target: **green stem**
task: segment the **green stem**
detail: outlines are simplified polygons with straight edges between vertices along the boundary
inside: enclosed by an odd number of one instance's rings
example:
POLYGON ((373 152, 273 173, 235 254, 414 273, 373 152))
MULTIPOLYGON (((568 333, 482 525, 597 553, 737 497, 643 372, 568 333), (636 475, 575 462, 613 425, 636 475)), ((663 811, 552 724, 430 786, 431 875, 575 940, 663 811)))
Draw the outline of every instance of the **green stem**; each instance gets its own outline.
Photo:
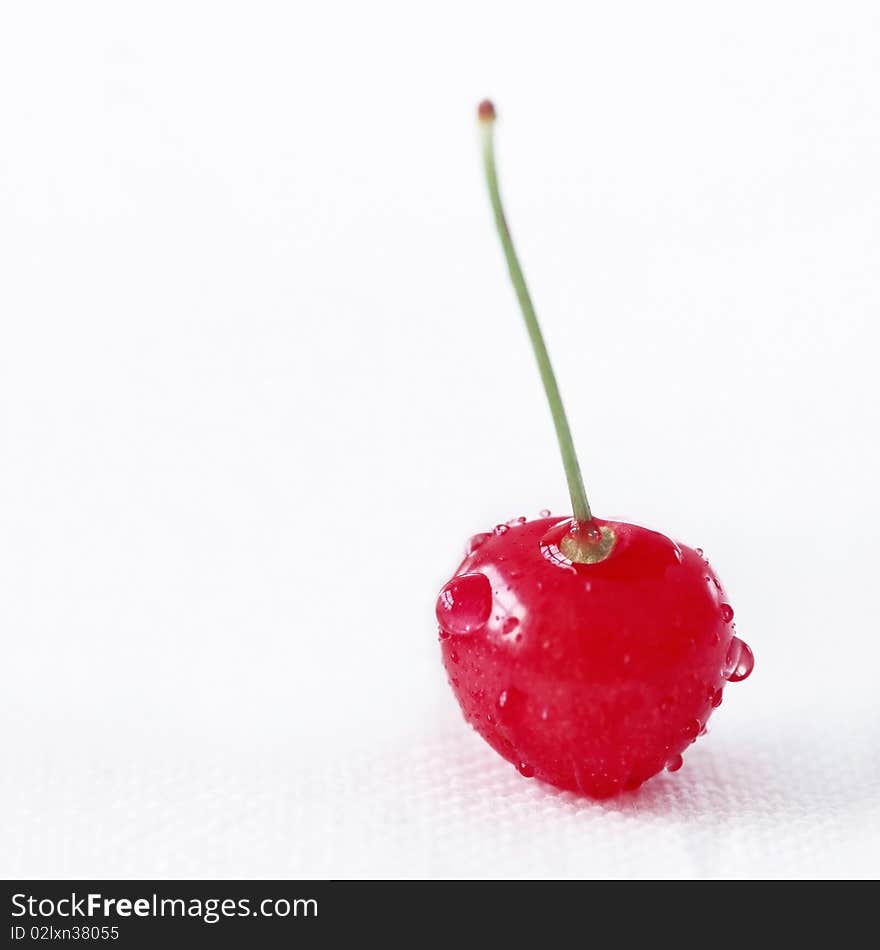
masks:
POLYGON ((479 109, 479 113, 484 167, 493 214, 513 285, 517 296, 551 412, 564 467, 575 521, 583 523, 592 521, 592 515, 585 491, 569 425, 556 379, 522 269, 517 256, 504 212, 499 190, 494 147, 495 111, 490 102, 483 102, 479 109))

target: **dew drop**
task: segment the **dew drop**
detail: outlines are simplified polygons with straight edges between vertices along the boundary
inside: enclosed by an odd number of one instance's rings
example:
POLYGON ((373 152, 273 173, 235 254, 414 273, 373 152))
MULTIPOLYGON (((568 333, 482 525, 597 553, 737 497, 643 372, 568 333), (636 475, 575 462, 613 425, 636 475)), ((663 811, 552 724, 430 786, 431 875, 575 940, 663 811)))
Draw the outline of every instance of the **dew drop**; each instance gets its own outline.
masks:
POLYGON ((712 730, 708 722, 703 725, 703 726, 700 732, 699 736, 705 736, 712 730))
POLYGON ((443 640, 447 639, 450 635, 448 631, 444 630, 442 626, 438 628, 439 639, 443 640))
POLYGON ((535 773, 534 768, 528 764, 524 762, 520 762, 517 767, 519 771, 524 777, 529 778, 533 777, 535 773))
POLYGON ((470 538, 467 544, 465 554, 467 556, 471 554, 484 544, 488 539, 492 537, 492 534, 487 532, 482 532, 474 535, 470 538))
POLYGON ((602 539, 601 533, 597 527, 593 526, 585 528, 575 525, 571 530, 571 535, 582 534, 588 543, 593 544, 598 544, 602 539))
POLYGON ((515 519, 515 524, 520 525, 525 524, 527 520, 525 516, 520 516, 515 519))
POLYGON ((738 637, 732 637, 725 664, 724 673, 726 679, 731 682, 739 682, 747 678, 752 672, 754 665, 754 656, 748 645, 738 637))
POLYGON ((492 602, 492 590, 488 578, 483 573, 473 573, 456 576, 442 589, 436 604, 436 615, 441 628, 450 634, 461 635, 472 633, 485 625, 491 614, 492 602))
POLYGON ((545 508, 540 510, 539 515, 540 517, 545 518, 550 517, 551 513, 550 509, 545 508))
POLYGON ((509 526, 506 524, 497 524, 494 529, 494 533, 499 536, 503 535, 509 531, 509 526))
POLYGON ((679 754, 675 754, 666 762, 666 770, 669 772, 674 772, 679 770, 683 764, 683 757, 679 754))
POLYGON ((732 622, 734 615, 734 610, 728 603, 722 603, 720 608, 722 620, 726 623, 732 622))
POLYGON ((514 616, 508 616, 503 623, 501 629, 502 634, 506 635, 511 633, 518 627, 520 622, 518 618, 514 616))
POLYGON ((694 549, 696 550, 695 551, 698 556, 702 558, 704 557, 704 551, 702 548, 698 547, 694 549))
POLYGON ((495 720, 493 715, 491 713, 487 713, 486 718, 488 723, 490 724, 494 724, 495 720))
POLYGON ((527 714, 527 696, 523 691, 514 686, 507 686, 498 696, 495 703, 499 721, 509 727, 523 721, 527 714))
POLYGON ((688 721, 682 730, 685 737, 692 742, 696 739, 700 732, 701 724, 697 719, 693 719, 688 721))
POLYGON ((712 696, 711 700, 711 704, 713 708, 718 708, 721 704, 723 700, 723 691, 720 687, 719 689, 715 690, 712 696))
POLYGON ((454 664, 458 665, 460 661, 458 654, 454 651, 450 651, 450 659, 454 664))

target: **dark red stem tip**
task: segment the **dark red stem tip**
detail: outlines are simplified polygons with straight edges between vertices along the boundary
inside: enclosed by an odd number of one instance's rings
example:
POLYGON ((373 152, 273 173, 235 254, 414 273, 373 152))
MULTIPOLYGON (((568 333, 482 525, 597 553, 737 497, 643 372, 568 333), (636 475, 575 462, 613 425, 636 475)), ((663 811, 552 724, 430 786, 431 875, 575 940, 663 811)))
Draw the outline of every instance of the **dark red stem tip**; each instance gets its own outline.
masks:
POLYGON ((488 122, 496 120, 496 111, 494 105, 491 100, 485 99, 479 103, 477 111, 479 121, 488 122))

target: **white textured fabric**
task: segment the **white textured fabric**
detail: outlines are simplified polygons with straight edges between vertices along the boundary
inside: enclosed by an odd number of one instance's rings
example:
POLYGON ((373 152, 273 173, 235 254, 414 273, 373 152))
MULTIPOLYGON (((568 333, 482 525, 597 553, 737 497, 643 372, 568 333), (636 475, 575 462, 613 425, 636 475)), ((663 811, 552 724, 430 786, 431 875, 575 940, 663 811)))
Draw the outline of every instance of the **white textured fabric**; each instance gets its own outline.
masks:
POLYGON ((218 745, 168 741, 168 748, 99 749, 92 743, 68 744, 64 752, 7 755, 2 785, 5 816, 0 873, 19 876, 220 877, 795 877, 876 876, 880 851, 880 773, 877 714, 827 720, 820 731, 806 728, 795 710, 771 730, 758 721, 733 733, 720 724, 688 754, 681 772, 656 778, 638 793, 603 803, 587 802, 523 779, 462 724, 450 722, 427 733, 367 747, 344 741, 320 751, 295 753, 294 743, 232 754, 218 745))

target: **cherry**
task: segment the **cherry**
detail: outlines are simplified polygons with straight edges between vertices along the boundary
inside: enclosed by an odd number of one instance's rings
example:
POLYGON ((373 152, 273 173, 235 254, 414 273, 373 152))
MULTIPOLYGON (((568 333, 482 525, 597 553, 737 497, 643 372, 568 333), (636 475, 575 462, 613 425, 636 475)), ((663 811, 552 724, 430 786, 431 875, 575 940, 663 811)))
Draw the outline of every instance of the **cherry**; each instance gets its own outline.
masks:
POLYGON ((471 538, 455 575, 441 590, 436 608, 443 661, 454 693, 467 720, 486 741, 523 774, 584 795, 600 798, 636 788, 664 768, 673 773, 683 766, 682 754, 706 731, 707 720, 721 703, 725 684, 746 679, 755 663, 750 648, 735 635, 734 613, 724 588, 702 553, 645 527, 594 517, 587 500, 564 407, 501 204, 494 155, 495 108, 486 100, 479 108, 485 171, 496 224, 550 406, 571 496, 573 517, 554 518, 546 511, 530 522, 522 516, 471 538))

